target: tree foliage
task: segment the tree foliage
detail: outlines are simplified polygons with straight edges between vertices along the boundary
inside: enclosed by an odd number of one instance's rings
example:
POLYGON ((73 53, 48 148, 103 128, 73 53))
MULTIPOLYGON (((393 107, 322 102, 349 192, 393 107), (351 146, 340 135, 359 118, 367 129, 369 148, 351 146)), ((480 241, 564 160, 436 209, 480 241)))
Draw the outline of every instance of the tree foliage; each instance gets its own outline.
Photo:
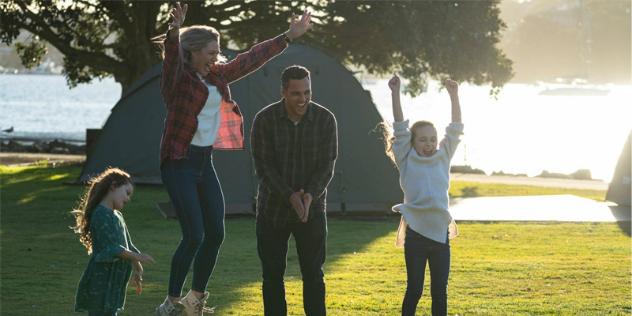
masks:
MULTIPOLYGON (((478 85, 490 83, 494 94, 512 77, 512 62, 496 46, 505 23, 499 19, 498 1, 319 1, 189 1, 186 25, 202 24, 213 26, 222 33, 222 46, 228 41, 243 51, 256 43, 274 37, 287 29, 291 11, 298 14, 308 7, 314 12, 315 27, 300 39, 328 51, 345 63, 365 67, 370 73, 381 74, 397 72, 410 80, 406 92, 415 95, 420 93, 427 78, 443 79, 449 77, 458 81, 468 81, 478 85)), ((159 1, 107 1, 85 0, 73 1, 10 0, 0 2, 0 40, 10 45, 23 29, 35 34, 30 43, 16 43, 25 66, 36 65, 45 51, 40 41, 49 42, 64 55, 64 73, 70 86, 91 81, 94 77, 113 76, 122 86, 124 91, 148 69, 160 62, 160 57, 151 38, 166 32, 169 12, 175 2, 159 1)))
POLYGON ((578 0, 554 0, 556 1, 505 2, 501 5, 506 21, 512 27, 505 33, 502 46, 515 62, 514 68, 517 73, 512 81, 530 83, 539 81, 554 82, 559 78, 570 81, 576 78, 582 78, 593 84, 631 84, 631 2, 624 0, 603 1, 599 0, 584 0, 582 5, 578 0))

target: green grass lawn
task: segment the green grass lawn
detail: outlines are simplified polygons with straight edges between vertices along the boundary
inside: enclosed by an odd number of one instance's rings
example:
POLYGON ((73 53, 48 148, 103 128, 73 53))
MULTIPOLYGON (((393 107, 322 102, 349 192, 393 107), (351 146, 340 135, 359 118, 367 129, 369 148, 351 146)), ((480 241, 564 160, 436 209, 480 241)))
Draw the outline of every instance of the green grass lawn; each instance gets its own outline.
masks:
POLYGON ((599 190, 579 189, 567 188, 545 187, 525 185, 511 185, 499 183, 483 183, 460 181, 451 181, 449 192, 450 197, 474 197, 485 196, 489 197, 494 196, 524 196, 547 195, 559 195, 568 194, 595 200, 601 202, 605 201, 606 191, 599 190))
MULTIPOLYGON (((630 238, 614 223, 493 223, 459 222, 460 237, 452 240, 452 264, 449 288, 449 315, 631 315, 630 238)), ((78 238, 68 227, 75 223, 69 212, 77 203, 83 187, 61 185, 65 181, 74 181, 79 175, 80 167, 45 168, 41 167, 0 168, 2 263, 2 280, 1 315, 88 315, 73 312, 76 285, 89 259, 78 238)), ((356 221, 333 216, 329 220, 328 258, 324 268, 327 287, 327 302, 329 315, 398 315, 406 286, 403 250, 394 247, 398 218, 376 221, 356 221)), ((168 200, 166 192, 158 187, 137 187, 131 203, 122 211, 136 247, 154 257, 156 264, 145 269, 143 293, 138 295, 130 286, 125 310, 118 315, 153 315, 153 311, 165 298, 171 257, 181 235, 176 221, 163 219, 155 206, 155 202, 168 200)), ((263 308, 261 293, 261 270, 256 250, 253 218, 226 219, 226 239, 221 249, 217 266, 209 284, 210 306, 216 306, 216 315, 261 315, 263 308)), ((286 276, 287 299, 291 315, 303 315, 300 273, 293 243, 291 245, 286 276)), ((476 196, 509 195, 501 192, 516 192, 511 186, 493 185, 494 194, 488 192, 489 185, 465 183, 461 188, 477 186, 476 196)), ((430 310, 429 289, 427 285, 418 310, 418 315, 428 315, 430 310)), ((473 190, 457 191, 458 183, 453 183, 452 196, 462 196, 473 190)), ((543 194, 560 194, 552 188, 537 188, 543 194)), ((190 280, 184 285, 187 292, 190 280)), ((603 192, 589 192, 597 196, 603 192)))

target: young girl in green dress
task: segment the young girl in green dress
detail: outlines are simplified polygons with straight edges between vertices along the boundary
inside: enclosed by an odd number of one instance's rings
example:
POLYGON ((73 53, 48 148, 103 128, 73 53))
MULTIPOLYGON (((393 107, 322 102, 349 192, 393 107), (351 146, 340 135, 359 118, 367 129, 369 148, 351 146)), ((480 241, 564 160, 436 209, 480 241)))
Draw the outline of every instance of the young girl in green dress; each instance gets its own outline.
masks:
POLYGON ((81 202, 80 209, 71 212, 76 216, 77 226, 72 228, 81 235, 80 240, 86 247, 91 258, 87 267, 78 285, 74 310, 82 312, 87 310, 90 316, 114 315, 124 309, 126 286, 134 269, 134 277, 130 285, 136 283, 136 290, 140 294, 143 270, 141 263, 152 265, 155 261, 152 257, 139 251, 132 243, 124 219, 119 211, 129 202, 134 190, 133 184, 129 174, 117 168, 110 168, 89 182, 89 188, 81 202))

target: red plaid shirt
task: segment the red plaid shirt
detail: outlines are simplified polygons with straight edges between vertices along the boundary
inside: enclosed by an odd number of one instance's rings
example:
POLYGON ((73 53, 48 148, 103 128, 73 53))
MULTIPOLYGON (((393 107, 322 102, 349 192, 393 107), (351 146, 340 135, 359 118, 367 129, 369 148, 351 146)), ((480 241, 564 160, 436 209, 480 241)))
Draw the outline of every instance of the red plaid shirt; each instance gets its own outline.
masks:
MULTIPOLYGON (((170 38, 168 33, 164 42, 165 54, 160 81, 160 88, 167 110, 164 130, 161 141, 160 165, 167 158, 175 160, 185 158, 190 144, 197 129, 198 123, 197 117, 204 106, 209 93, 207 88, 197 75, 195 70, 184 65, 183 54, 178 37, 170 38)), ((214 149, 244 149, 243 132, 244 134, 242 115, 236 102, 232 100, 228 84, 238 80, 256 70, 285 49, 288 45, 281 34, 273 39, 265 41, 252 47, 250 51, 240 54, 233 60, 225 64, 217 64, 212 67, 210 72, 204 79, 209 83, 216 86, 222 97, 222 103, 220 109, 220 124, 216 140, 213 145, 214 149)))

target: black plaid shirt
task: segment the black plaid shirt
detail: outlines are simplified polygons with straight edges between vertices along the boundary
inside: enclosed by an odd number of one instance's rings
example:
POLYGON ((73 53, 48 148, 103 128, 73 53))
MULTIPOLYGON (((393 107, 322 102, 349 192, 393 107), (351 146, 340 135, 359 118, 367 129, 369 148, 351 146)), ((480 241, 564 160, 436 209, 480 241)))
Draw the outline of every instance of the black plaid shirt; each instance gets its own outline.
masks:
POLYGON ((313 197, 312 205, 310 206, 308 220, 317 212, 325 212, 326 188, 332 178, 338 149, 336 118, 329 110, 311 101, 303 118, 296 126, 288 116, 282 101, 267 106, 255 116, 251 133, 251 149, 256 173, 259 179, 257 206, 257 218, 272 222, 275 227, 283 227, 288 223, 301 222, 289 201, 290 195, 302 189, 313 197))

